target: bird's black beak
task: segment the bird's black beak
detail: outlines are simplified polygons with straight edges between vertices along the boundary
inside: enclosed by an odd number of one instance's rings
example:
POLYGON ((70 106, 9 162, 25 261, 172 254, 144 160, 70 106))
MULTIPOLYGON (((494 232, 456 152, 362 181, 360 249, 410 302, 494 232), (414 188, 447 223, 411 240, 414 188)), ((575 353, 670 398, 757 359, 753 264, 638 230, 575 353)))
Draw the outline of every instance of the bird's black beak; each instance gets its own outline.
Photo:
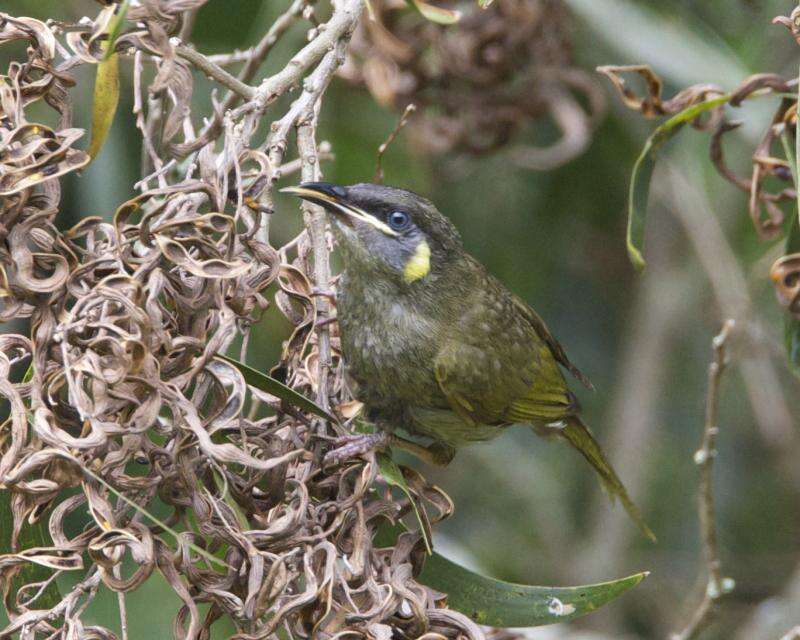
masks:
POLYGON ((346 204, 347 192, 346 188, 331 183, 321 182, 306 182, 299 185, 287 187, 280 190, 283 193, 295 195, 303 199, 328 208, 332 205, 334 209, 338 206, 346 204))
POLYGON ((280 189, 281 192, 295 195, 305 200, 322 206, 327 210, 337 215, 339 219, 351 226, 358 220, 371 225, 388 235, 395 236, 399 235, 382 221, 357 206, 348 200, 347 188, 342 186, 324 182, 306 182, 299 185, 280 189))

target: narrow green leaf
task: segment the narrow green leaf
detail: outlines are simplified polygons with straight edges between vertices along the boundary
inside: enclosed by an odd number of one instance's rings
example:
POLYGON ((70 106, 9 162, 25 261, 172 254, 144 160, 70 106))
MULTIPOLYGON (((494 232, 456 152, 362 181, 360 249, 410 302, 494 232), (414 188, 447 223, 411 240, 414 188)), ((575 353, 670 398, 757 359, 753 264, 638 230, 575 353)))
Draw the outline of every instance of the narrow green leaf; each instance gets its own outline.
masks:
POLYGON ((97 69, 94 90, 91 129, 91 140, 87 153, 94 160, 100 151, 110 131, 119 101, 119 54, 112 54, 98 64, 97 69))
MULTIPOLYGON (((447 602, 449 607, 466 615, 479 624, 502 628, 540 626, 568 621, 590 613, 615 599, 642 581, 649 573, 643 572, 609 582, 573 587, 548 587, 514 584, 486 577, 470 571, 435 552, 425 562, 423 569, 417 579, 420 583, 448 595, 447 602)), ((381 527, 376 534, 374 543, 378 548, 392 545, 404 527, 387 525, 381 527)))
POLYGON ((114 47, 121 31, 129 6, 130 0, 125 0, 117 7, 115 14, 109 22, 107 30, 108 36, 105 46, 105 50, 104 60, 109 58, 113 53, 114 47))
MULTIPOLYGON (((791 312, 787 312, 784 321, 784 340, 788 364, 795 376, 800 377, 800 321, 793 316, 791 312)), ((794 186, 797 191, 800 184, 800 145, 800 136, 796 136, 795 146, 792 150, 787 130, 784 126, 780 137, 785 155, 791 172, 794 186)), ((798 212, 790 218, 786 238, 786 245, 785 256, 800 252, 800 191, 798 191, 797 206, 798 212)), ((793 98, 800 99, 800 95, 792 94, 793 98)))
POLYGON ((428 3, 423 0, 407 0, 424 18, 437 24, 450 25, 457 23, 461 17, 461 12, 454 10, 445 9, 428 3))
POLYGON ((629 257, 635 268, 642 270, 645 265, 642 250, 644 239, 645 226, 651 179, 655 166, 657 151, 681 130, 684 125, 700 115, 729 101, 731 95, 724 95, 693 105, 671 117, 659 126, 648 139, 633 168, 629 192, 627 236, 626 240, 629 257))
POLYGON ((340 422, 335 416, 290 387, 266 374, 254 369, 243 363, 223 355, 216 356, 234 366, 242 373, 246 383, 278 398, 296 407, 335 423, 340 422))
POLYGON ((250 526, 245 514, 228 490, 228 486, 223 476, 213 467, 212 471, 215 483, 225 502, 232 510, 242 530, 246 531, 250 530, 250 526))
MULTIPOLYGON (((144 517, 170 534, 176 541, 180 541, 180 536, 178 532, 173 529, 146 509, 117 490, 110 484, 101 477, 93 472, 76 458, 63 452, 62 456, 69 459, 79 465, 84 473, 88 475, 101 484, 110 492, 119 499, 138 512, 144 517)), ((227 569, 232 568, 228 564, 204 549, 193 543, 187 543, 187 546, 197 553, 211 562, 227 569)))
MULTIPOLYGON (((795 188, 797 196, 797 205, 798 215, 796 216, 798 224, 800 224, 800 179, 797 177, 800 176, 800 136, 797 131, 799 126, 796 122, 795 129, 795 152, 794 156, 795 188)), ((797 105, 800 105, 800 84, 798 84, 798 89, 795 97, 797 101, 797 105)), ((800 69, 798 72, 798 79, 800 82, 800 69)), ((796 119, 798 123, 800 121, 796 113, 796 119)), ((794 250, 797 250, 796 245, 794 250)), ((791 228, 796 229, 796 227, 791 228)))
POLYGON ((486 9, 492 4, 493 4, 494 0, 478 0, 478 3, 481 9, 486 9))
MULTIPOLYGON (((6 489, 0 489, 0 555, 15 553, 11 548, 11 536, 13 529, 13 521, 11 509, 11 492, 6 489)), ((27 524, 23 526, 19 538, 19 548, 23 550, 32 548, 52 546, 45 518, 40 518, 34 525, 27 524)), ((25 584, 46 581, 52 574, 52 570, 32 562, 27 562, 13 579, 13 592, 25 584)), ((62 599, 55 581, 52 581, 32 605, 33 609, 44 609, 51 608, 58 604, 62 599)), ((28 592, 28 596, 34 595, 28 592)))
MULTIPOLYGON (((795 187, 798 192, 797 205, 798 210, 797 215, 793 215, 787 236, 786 255, 789 255, 800 252, 800 135, 796 135, 794 155, 787 150, 787 158, 792 169, 795 187)), ((795 376, 800 377, 800 321, 788 312, 785 318, 784 331, 785 346, 789 365, 795 376)), ((781 138, 788 148, 787 135, 785 130, 781 138)), ((800 85, 796 98, 800 101, 800 85)))
POLYGON ((429 536, 429 527, 422 515, 415 499, 409 488, 400 468, 390 455, 380 451, 377 455, 377 460, 381 474, 388 484, 400 488, 406 495, 409 499, 414 510, 427 551, 430 556, 433 553, 431 540, 429 536))

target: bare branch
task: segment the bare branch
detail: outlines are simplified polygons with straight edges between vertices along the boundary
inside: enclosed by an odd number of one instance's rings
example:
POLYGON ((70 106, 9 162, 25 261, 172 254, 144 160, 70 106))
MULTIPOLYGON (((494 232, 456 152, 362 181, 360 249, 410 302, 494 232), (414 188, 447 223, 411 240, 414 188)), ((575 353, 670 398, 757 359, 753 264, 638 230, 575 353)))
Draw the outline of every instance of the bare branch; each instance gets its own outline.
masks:
POLYGON ((735 325, 734 320, 727 320, 713 342, 714 358, 709 366, 705 424, 701 445, 693 459, 700 469, 700 476, 698 496, 698 509, 703 547, 706 562, 707 582, 702 598, 682 631, 673 634, 672 640, 690 640, 708 623, 718 600, 734 588, 733 579, 722 577, 718 548, 715 515, 715 502, 713 492, 713 466, 717 454, 716 443, 718 432, 718 412, 720 383, 727 364, 727 344, 735 325))
POLYGON ((384 175, 382 167, 382 159, 388 148, 403 128, 407 123, 411 115, 418 109, 414 103, 407 105, 403 113, 397 123, 395 127, 384 142, 379 146, 377 154, 375 175, 374 176, 374 182, 378 184, 382 184, 384 180, 384 175))

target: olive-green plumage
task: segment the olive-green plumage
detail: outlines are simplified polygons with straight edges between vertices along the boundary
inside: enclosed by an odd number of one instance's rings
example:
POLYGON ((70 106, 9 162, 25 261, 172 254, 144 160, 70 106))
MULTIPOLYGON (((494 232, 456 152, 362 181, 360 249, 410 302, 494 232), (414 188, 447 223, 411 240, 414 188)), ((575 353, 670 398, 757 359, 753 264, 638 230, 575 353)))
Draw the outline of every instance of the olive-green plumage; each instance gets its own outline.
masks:
POLYGON ((409 191, 367 183, 344 187, 323 183, 308 183, 286 190, 323 206, 332 213, 333 225, 345 266, 338 286, 337 311, 342 349, 348 372, 355 385, 355 396, 365 404, 367 417, 380 428, 392 432, 398 429, 433 440, 432 449, 440 461, 449 462, 458 446, 499 436, 511 424, 529 424, 541 433, 559 433, 594 466, 610 495, 619 497, 631 517, 650 538, 652 534, 601 449, 578 415, 579 407, 563 376, 562 367, 590 387, 587 380, 570 361, 541 318, 465 251, 456 228, 429 201, 409 191))

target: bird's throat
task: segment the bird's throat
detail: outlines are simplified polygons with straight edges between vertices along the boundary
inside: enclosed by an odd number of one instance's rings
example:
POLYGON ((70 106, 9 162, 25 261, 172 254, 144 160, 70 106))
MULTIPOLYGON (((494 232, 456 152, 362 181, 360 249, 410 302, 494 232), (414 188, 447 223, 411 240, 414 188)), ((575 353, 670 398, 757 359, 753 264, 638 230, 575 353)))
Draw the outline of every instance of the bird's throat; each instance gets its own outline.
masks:
POLYGON ((404 269, 404 279, 406 283, 410 284, 428 275, 431 266, 430 263, 431 252, 428 243, 422 239, 409 259, 404 269))

